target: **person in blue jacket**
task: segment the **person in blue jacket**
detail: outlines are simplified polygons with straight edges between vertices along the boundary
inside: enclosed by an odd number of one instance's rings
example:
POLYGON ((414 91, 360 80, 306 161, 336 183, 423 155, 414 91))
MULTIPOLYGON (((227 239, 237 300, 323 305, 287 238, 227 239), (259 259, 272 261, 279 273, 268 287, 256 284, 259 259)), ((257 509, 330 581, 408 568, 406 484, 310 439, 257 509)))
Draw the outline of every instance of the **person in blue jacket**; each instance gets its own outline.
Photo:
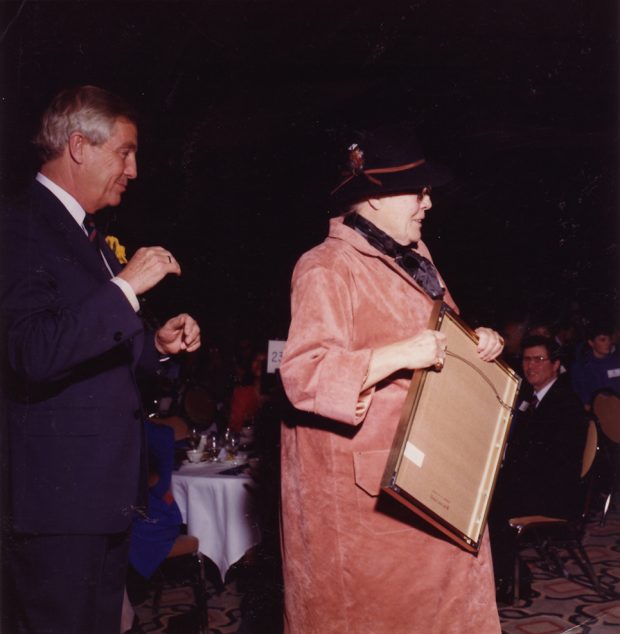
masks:
POLYGON ((605 325, 597 324, 590 327, 587 340, 587 346, 577 358, 570 370, 573 388, 578 395, 582 403, 587 410, 591 409, 592 400, 597 392, 604 389, 613 391, 620 396, 620 356, 613 346, 611 335, 611 328, 605 325))
POLYGON ((171 481, 174 462, 174 451, 175 447, 174 430, 167 425, 146 421, 145 428, 148 448, 149 466, 149 481, 148 502, 146 512, 134 519, 130 541, 129 560, 134 569, 146 579, 150 578, 167 556, 180 532, 183 518, 171 492, 171 481))

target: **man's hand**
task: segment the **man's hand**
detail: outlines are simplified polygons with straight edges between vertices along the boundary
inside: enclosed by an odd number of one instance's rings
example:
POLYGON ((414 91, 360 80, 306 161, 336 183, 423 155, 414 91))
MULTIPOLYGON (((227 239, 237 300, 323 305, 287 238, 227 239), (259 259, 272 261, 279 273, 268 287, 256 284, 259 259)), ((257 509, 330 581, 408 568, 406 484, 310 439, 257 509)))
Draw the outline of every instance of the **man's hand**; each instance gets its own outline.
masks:
POLYGON ((489 328, 479 327, 475 331, 479 338, 477 349, 478 354, 481 359, 485 361, 492 361, 500 355, 504 346, 504 340, 497 332, 489 328))
POLYGON ((192 352, 198 349, 201 345, 200 334, 200 329, 196 321, 188 314, 182 313, 168 320, 155 334, 155 348, 162 354, 176 354, 183 351, 192 352))
POLYGON ((130 284, 136 295, 141 295, 155 286, 168 274, 181 275, 181 269, 178 263, 169 251, 159 246, 143 247, 137 250, 121 272, 117 276, 130 284))

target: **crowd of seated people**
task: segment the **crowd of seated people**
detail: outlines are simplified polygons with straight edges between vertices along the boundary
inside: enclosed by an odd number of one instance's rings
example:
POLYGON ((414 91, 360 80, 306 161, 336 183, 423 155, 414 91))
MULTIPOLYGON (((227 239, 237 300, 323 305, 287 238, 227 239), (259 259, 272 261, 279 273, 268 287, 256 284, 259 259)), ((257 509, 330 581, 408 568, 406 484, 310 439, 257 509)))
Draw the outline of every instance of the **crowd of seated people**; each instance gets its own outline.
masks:
POLYGON ((213 433, 222 439, 227 431, 243 432, 242 439, 254 454, 269 459, 257 461, 252 474, 256 482, 257 495, 263 495, 264 508, 271 508, 276 519, 278 510, 273 508, 273 501, 277 495, 277 472, 271 471, 277 462, 278 438, 274 431, 279 425, 279 419, 269 407, 271 386, 265 373, 266 355, 262 348, 244 336, 226 356, 215 344, 205 346, 202 351, 184 356, 182 364, 172 360, 163 365, 157 381, 142 385, 141 389, 148 418, 144 423, 148 454, 148 504, 134 520, 130 547, 129 596, 125 598, 123 632, 141 632, 129 600, 135 604, 143 599, 147 582, 166 558, 182 529, 182 518, 171 491, 172 472, 179 467, 187 449, 195 444, 201 434, 213 433))
POLYGON ((521 351, 523 338, 528 336, 537 335, 544 336, 556 342, 559 347, 559 352, 561 364, 561 373, 565 373, 570 368, 574 362, 578 351, 582 348, 585 328, 584 319, 579 317, 556 319, 534 317, 534 318, 523 315, 517 315, 504 320, 499 329, 505 341, 505 345, 502 357, 505 362, 521 376, 524 376, 521 361, 521 351))
MULTIPOLYGON (((523 379, 505 458, 499 476, 489 521, 499 601, 507 601, 512 592, 514 557, 514 541, 507 519, 520 515, 537 514, 571 517, 579 512, 583 493, 579 475, 588 417, 587 411, 593 396, 599 388, 611 388, 620 395, 620 356, 610 328, 593 321, 584 326, 580 320, 550 321, 519 317, 506 320, 501 329, 506 342, 503 358, 523 379)), ((153 418, 151 422, 179 427, 188 435, 192 429, 217 431, 221 435, 227 427, 237 432, 252 424, 255 428, 256 451, 272 453, 266 464, 275 468, 267 474, 265 512, 264 524, 277 520, 277 462, 279 417, 265 381, 265 352, 244 336, 226 355, 215 345, 206 346, 201 353, 187 356, 183 365, 166 373, 156 391, 151 390, 148 397, 153 418), (195 414, 191 405, 198 403, 202 414, 195 414)), ((151 568, 164 556, 163 550, 150 559, 151 568)), ((150 528, 146 522, 137 527, 136 535, 150 528)), ((521 581, 527 587, 528 575, 525 570, 521 581)), ((258 482, 265 478, 265 473, 256 473, 258 482)), ((176 432, 177 449, 183 436, 176 432)), ((277 540, 277 531, 273 529, 274 544, 277 540)), ((153 505, 163 504, 160 497, 153 505)), ((525 586, 520 595, 528 594, 525 586)))
MULTIPOLYGON (((514 532, 507 522, 511 518, 530 515, 543 515, 569 519, 574 518, 582 511, 585 492, 580 478, 581 464, 592 400, 599 390, 608 389, 620 396, 620 356, 612 337, 612 329, 596 320, 547 321, 520 318, 507 320, 501 330, 507 342, 503 360, 523 378, 502 466, 499 473, 489 517, 489 526, 499 602, 509 602, 513 592, 515 547, 514 532)), ((521 597, 529 592, 529 570, 523 569, 521 576, 521 597)))

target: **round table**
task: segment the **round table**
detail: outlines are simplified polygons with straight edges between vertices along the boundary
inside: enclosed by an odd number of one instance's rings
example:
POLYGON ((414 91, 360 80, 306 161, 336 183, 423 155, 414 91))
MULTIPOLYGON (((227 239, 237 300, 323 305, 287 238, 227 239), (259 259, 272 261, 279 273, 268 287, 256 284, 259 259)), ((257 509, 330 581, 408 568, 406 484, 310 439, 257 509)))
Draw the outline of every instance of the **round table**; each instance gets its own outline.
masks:
POLYGON ((244 473, 237 475, 228 475, 220 473, 234 466, 230 463, 214 463, 202 462, 185 464, 172 475, 172 492, 188 529, 188 534, 196 536, 199 540, 199 551, 214 562, 218 568, 223 580, 230 566, 236 562, 254 545, 260 542, 260 533, 253 504, 252 479, 244 473))

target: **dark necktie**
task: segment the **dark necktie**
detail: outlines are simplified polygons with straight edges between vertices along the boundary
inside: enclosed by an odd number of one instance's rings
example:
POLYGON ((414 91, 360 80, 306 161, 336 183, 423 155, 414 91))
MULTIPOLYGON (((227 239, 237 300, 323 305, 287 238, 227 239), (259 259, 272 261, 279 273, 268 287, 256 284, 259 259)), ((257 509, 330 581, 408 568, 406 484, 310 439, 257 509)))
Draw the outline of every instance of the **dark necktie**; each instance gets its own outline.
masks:
POLYGON ((86 213, 83 223, 87 233, 89 241, 98 252, 99 250, 97 235, 97 229, 94 218, 94 214, 90 214, 86 213))
POLYGON ((539 403, 539 400, 535 394, 534 394, 530 402, 530 408, 532 411, 536 409, 539 403))
POLYGON ((86 213, 83 223, 87 233, 89 241, 104 265, 107 273, 112 276, 114 275, 110 265, 107 261, 103 252, 101 243, 102 239, 97 229, 94 219, 94 215, 86 213))

